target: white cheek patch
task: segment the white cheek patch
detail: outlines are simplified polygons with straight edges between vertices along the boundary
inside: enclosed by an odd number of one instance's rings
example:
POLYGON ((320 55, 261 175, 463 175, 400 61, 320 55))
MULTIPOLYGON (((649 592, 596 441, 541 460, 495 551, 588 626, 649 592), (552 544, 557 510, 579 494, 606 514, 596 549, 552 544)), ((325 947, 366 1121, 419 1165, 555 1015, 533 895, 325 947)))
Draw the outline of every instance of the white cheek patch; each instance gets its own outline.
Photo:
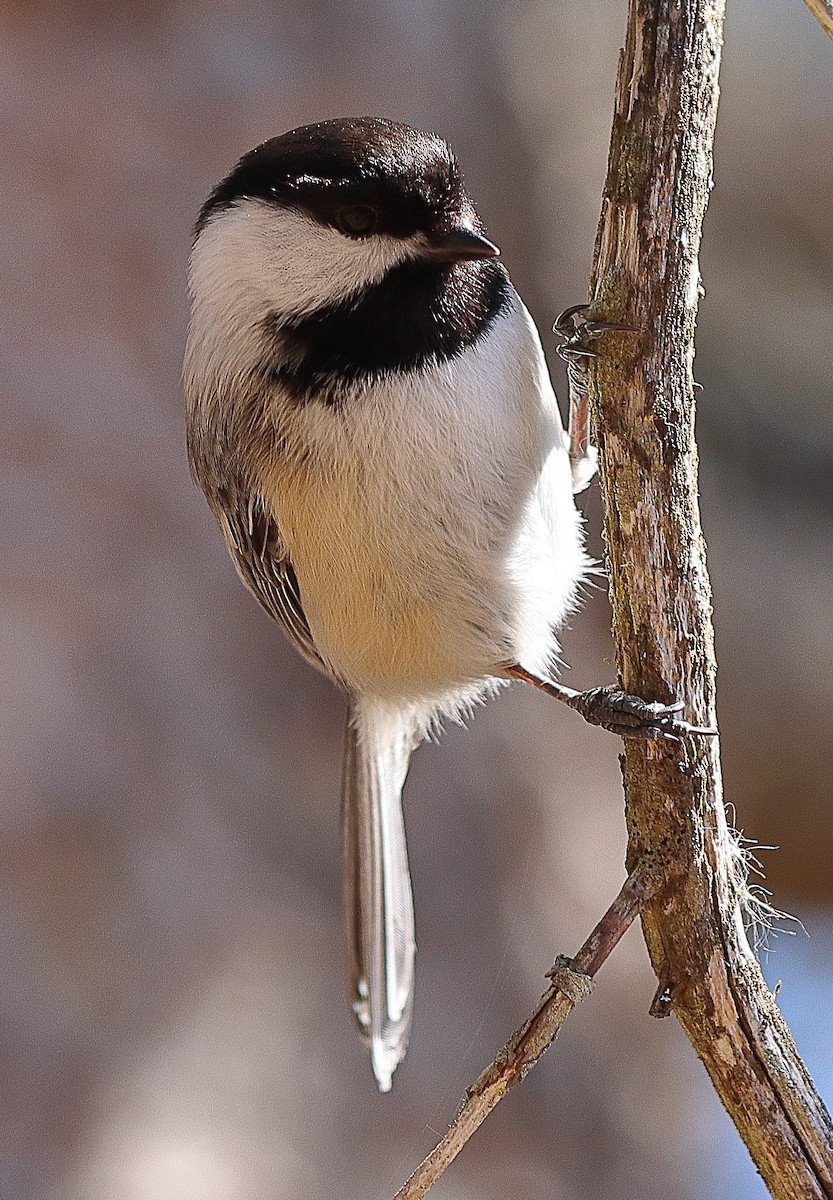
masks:
POLYGON ((246 199, 214 215, 200 233, 192 252, 189 280, 195 306, 208 303, 224 315, 245 314, 256 321, 271 312, 289 315, 302 315, 345 299, 368 284, 377 283, 390 268, 415 254, 412 241, 377 235, 363 240, 349 238, 300 211, 276 207, 263 201, 246 199))

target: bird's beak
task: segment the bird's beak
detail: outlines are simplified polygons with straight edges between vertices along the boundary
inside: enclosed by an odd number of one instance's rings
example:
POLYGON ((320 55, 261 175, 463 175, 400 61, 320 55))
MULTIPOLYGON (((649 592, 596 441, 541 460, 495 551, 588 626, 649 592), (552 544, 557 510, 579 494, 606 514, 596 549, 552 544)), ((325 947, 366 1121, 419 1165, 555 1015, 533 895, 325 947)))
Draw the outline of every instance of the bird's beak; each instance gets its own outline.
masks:
POLYGON ((454 262, 462 260, 479 260, 500 256, 499 248, 482 235, 467 227, 458 227, 449 231, 429 235, 428 244, 422 252, 422 256, 436 262, 454 262))

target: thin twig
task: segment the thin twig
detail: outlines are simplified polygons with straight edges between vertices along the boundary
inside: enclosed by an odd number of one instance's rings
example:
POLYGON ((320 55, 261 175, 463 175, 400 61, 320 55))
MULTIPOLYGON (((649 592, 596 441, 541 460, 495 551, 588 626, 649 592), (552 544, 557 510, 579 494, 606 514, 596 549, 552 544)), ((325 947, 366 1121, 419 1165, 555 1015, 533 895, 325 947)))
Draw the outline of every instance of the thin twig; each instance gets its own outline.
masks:
POLYGON ((629 876, 615 900, 573 959, 560 956, 549 973, 552 983, 533 1014, 510 1039, 467 1091, 461 1108, 445 1135, 396 1194, 393 1200, 420 1200, 440 1177, 496 1104, 537 1062, 552 1043, 575 1005, 589 994, 594 976, 634 919, 645 899, 645 878, 641 868, 637 868, 629 876))
POLYGON ((833 0, 805 0, 805 4, 810 11, 830 38, 833 39, 833 0))

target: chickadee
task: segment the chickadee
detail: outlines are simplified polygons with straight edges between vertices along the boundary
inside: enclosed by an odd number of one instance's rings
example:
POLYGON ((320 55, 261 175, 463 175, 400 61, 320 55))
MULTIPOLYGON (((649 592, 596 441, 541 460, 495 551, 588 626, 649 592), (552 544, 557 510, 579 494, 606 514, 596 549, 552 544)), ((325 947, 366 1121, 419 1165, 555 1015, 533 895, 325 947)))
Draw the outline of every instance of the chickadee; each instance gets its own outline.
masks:
POLYGON ((199 214, 190 262, 191 321, 184 366, 190 466, 214 513, 241 579, 309 662, 345 689, 350 700, 341 802, 352 1005, 381 1091, 387 1091, 408 1044, 414 988, 414 921, 401 795, 412 751, 444 717, 456 717, 515 676, 533 682, 617 733, 674 737, 693 728, 675 718, 680 706, 653 705, 608 689, 576 694, 550 678, 559 646, 554 633, 574 606, 590 565, 573 496, 593 474, 592 448, 572 458, 536 329, 465 192, 457 160, 443 139, 388 120, 358 118, 323 121, 271 139, 247 154, 213 191, 199 214))

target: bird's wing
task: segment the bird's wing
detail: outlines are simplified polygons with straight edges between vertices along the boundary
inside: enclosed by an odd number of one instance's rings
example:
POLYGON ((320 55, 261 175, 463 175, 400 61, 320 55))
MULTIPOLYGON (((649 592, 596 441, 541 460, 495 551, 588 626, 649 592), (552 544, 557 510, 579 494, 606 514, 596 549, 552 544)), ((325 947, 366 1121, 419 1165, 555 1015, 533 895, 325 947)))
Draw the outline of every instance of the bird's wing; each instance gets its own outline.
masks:
POLYGON ((317 650, 303 607, 298 581, 277 524, 257 495, 241 486, 224 489, 223 501, 214 507, 235 566, 243 582, 270 616, 276 620, 301 654, 316 668, 330 674, 317 650))

